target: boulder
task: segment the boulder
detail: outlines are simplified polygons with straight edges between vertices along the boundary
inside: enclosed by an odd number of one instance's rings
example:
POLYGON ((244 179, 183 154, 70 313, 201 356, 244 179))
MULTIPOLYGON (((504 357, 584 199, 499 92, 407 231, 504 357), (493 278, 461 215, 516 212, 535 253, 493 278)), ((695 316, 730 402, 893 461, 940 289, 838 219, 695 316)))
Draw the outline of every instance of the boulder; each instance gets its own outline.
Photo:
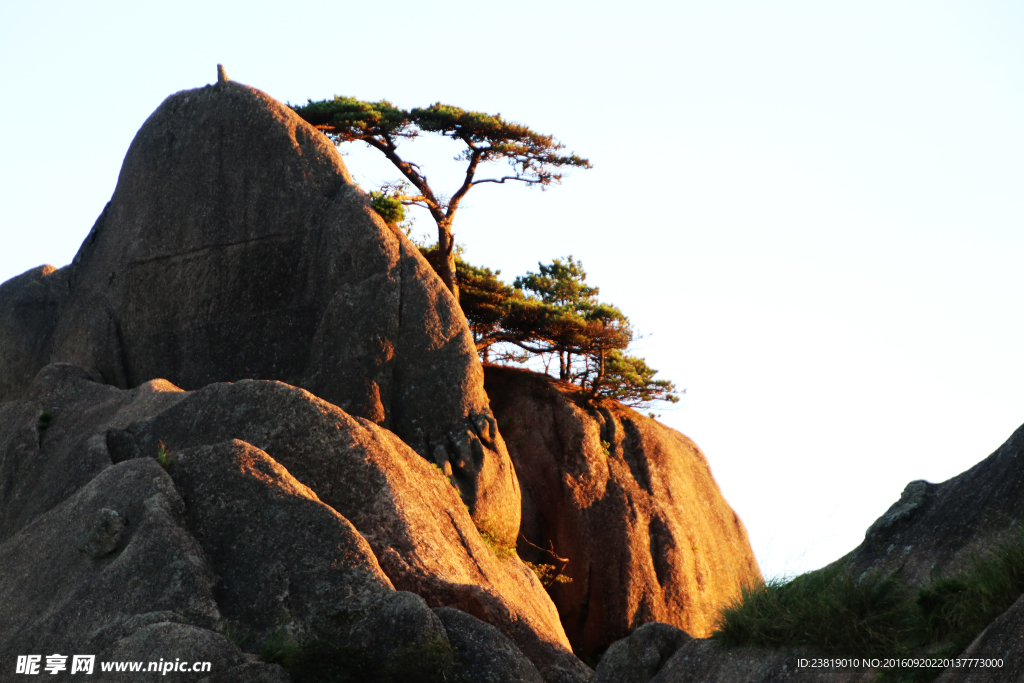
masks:
MULTIPOLYGON (((369 618, 375 619, 397 594, 379 566, 370 547, 351 523, 328 506, 267 454, 244 441, 234 440, 186 449, 164 459, 188 511, 188 528, 198 542, 218 580, 216 594, 219 610, 224 617, 260 644, 272 637, 284 637, 300 644, 316 640, 349 641, 353 624, 369 618)), ((369 622, 359 630, 384 633, 369 622)), ((386 650, 379 637, 370 639, 386 650)), ((361 634, 359 646, 369 646, 361 634)))
POLYGON ((127 389, 161 377, 189 391, 217 382, 245 379, 277 379, 306 389, 350 413, 390 429, 422 455, 453 471, 453 479, 478 521, 488 520, 496 533, 511 542, 517 533, 520 505, 517 481, 489 408, 474 344, 458 305, 413 244, 382 221, 350 177, 336 149, 325 136, 264 92, 225 80, 212 86, 173 94, 146 121, 129 147, 114 194, 69 266, 54 274, 49 267, 30 271, 0 288, 0 401, 22 398, 23 385, 47 362, 68 362, 99 373, 105 383, 127 389))
POLYGON ((484 541, 460 496, 440 469, 425 461, 394 435, 364 419, 355 418, 303 390, 277 382, 243 381, 230 384, 213 384, 196 391, 164 411, 108 436, 114 460, 155 456, 163 442, 170 453, 229 439, 240 439, 264 451, 324 502, 350 521, 369 543, 384 572, 397 589, 417 593, 431 605, 456 607, 496 626, 517 644, 543 673, 547 667, 561 666, 574 673, 575 680, 585 680, 590 672, 572 655, 555 608, 532 572, 516 556, 502 558, 484 541))
POLYGON ((695 636, 710 635, 720 608, 738 597, 742 585, 760 581, 760 574, 742 523, 722 497, 703 454, 687 437, 612 401, 591 405, 581 401, 573 388, 541 374, 490 365, 485 370, 487 390, 521 482, 524 515, 518 547, 520 555, 536 565, 562 566, 558 558, 568 559, 564 572, 572 583, 552 583, 549 589, 575 653, 587 659, 644 623, 655 620, 671 624, 695 636))
POLYGON ((221 630, 223 623, 214 595, 215 579, 199 545, 186 530, 184 507, 171 479, 155 460, 135 460, 107 468, 68 499, 38 517, 0 545, 0 656, 5 668, 20 654, 100 654, 136 631, 155 623, 173 621, 211 630, 221 630), (108 523, 114 515, 122 521, 116 525, 108 523))
POLYGON ((1019 522, 1024 516, 1024 468, 1020 464, 1024 458, 1024 427, 1021 427, 991 455, 965 472, 939 484, 917 481, 909 483, 900 497, 867 531, 864 542, 841 560, 856 575, 871 572, 889 574, 899 571, 901 579, 914 586, 924 586, 937 574, 951 575, 968 566, 972 557, 984 555, 1002 542, 1019 537, 1019 522))
POLYGON ((38 516, 65 500, 112 464, 106 436, 108 431, 120 429, 181 399, 184 395, 178 388, 163 380, 149 381, 129 392, 99 383, 97 376, 76 366, 58 364, 45 367, 24 392, 25 400, 0 403, 0 490, 0 542, 10 537, 38 516))
MULTIPOLYGON (((54 410, 53 429, 80 430, 76 441, 55 432, 46 455, 64 463, 96 458, 81 451, 81 444, 102 444, 107 463, 89 481, 49 509, 28 514, 12 507, 3 511, 21 523, 0 547, 0 662, 11 663, 20 655, 36 653, 97 654, 97 667, 106 662, 209 661, 213 669, 173 673, 184 680, 279 682, 290 680, 281 668, 246 656, 239 645, 311 674, 328 667, 357 668, 371 678, 399 663, 408 668, 422 645, 449 650, 445 627, 420 596, 395 590, 377 562, 370 545, 354 526, 262 450, 241 440, 223 440, 170 451, 161 444, 153 458, 132 451, 132 426, 151 421, 193 395, 158 380, 128 391, 94 383, 83 371, 67 366, 47 366, 27 394, 54 410)), ((146 680, 146 676, 96 670, 99 679, 146 680)), ((437 472, 393 435, 408 459, 432 473, 437 472)), ((271 384, 317 401, 309 393, 277 383, 249 382, 255 386, 271 384)), ((63 487, 73 480, 52 469, 46 473, 63 487)), ((0 482, 0 489, 18 490, 16 478, 0 482)), ((467 511, 462 507, 463 526, 473 528, 467 511)), ((26 496, 14 496, 15 503, 26 505, 26 496)), ((456 497, 450 484, 437 483, 456 497)), ((45 491, 44 476, 35 484, 45 491)), ((363 420, 369 429, 384 431, 363 420)))
MULTIPOLYGON (((146 671, 137 673, 93 671, 101 680, 146 682, 154 680, 156 676, 172 675, 175 680, 192 683, 208 678, 213 674, 236 670, 247 663, 244 655, 234 643, 224 636, 213 631, 186 624, 171 622, 158 622, 139 629, 116 643, 107 651, 96 658, 100 662, 144 662, 147 670, 150 662, 156 663, 158 673, 146 671), (165 662, 168 669, 168 673, 162 673, 165 662), (198 664, 197 671, 191 670, 198 664), (210 668, 205 670, 208 661, 210 668)), ((261 664, 262 673, 281 674, 280 666, 261 664)))
POLYGON ((689 635, 669 624, 657 622, 648 622, 637 629, 628 637, 613 643, 603 655, 593 677, 589 683, 646 683, 660 671, 670 657, 682 646, 690 640, 689 635))
MULTIPOLYGON (((216 614, 257 647, 274 637, 299 644, 317 633, 365 652, 408 647, 407 630, 444 641, 444 629, 428 607, 453 606, 497 626, 530 659, 548 683, 586 681, 591 671, 573 656, 553 604, 534 575, 516 556, 505 556, 498 541, 484 542, 457 490, 438 468, 427 462, 393 434, 367 420, 353 417, 304 390, 271 380, 214 384, 186 393, 161 380, 127 391, 94 382, 86 372, 64 365, 44 368, 26 394, 54 412, 44 443, 48 458, 67 463, 86 456, 81 445, 94 443, 106 459, 86 489, 117 468, 147 464, 166 480, 161 462, 174 479, 172 488, 185 511, 182 528, 215 580, 216 614), (59 436, 72 424, 77 438, 59 436), (404 599, 390 586, 417 594, 404 599)), ((120 507, 109 503, 92 511, 82 545, 102 554, 126 534, 120 507)), ((68 503, 58 501, 52 511, 29 514, 9 512, 20 525, 14 538, 33 534, 40 520, 68 503)), ((49 469, 47 476, 64 485, 75 479, 49 469)), ((15 479, 0 482, 0 489, 18 486, 15 479)))
POLYGON ((458 662, 455 673, 465 681, 476 683, 544 683, 535 667, 510 640, 494 627, 462 611, 446 607, 441 607, 434 610, 444 626, 448 640, 458 653, 458 662))

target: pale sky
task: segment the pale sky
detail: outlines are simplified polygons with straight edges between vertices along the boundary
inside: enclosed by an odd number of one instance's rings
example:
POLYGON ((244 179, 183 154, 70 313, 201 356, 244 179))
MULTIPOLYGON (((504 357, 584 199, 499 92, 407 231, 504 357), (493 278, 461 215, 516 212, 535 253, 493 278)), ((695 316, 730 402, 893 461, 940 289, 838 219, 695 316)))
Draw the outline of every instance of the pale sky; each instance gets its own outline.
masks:
MULTIPOLYGON (((595 164, 547 192, 491 186, 473 189, 454 229, 471 262, 501 269, 507 280, 568 253, 582 261, 603 299, 619 306, 644 334, 638 353, 689 393, 661 419, 691 437, 704 450, 723 493, 744 521, 765 575, 777 576, 819 567, 850 551, 911 479, 943 481, 993 452, 1024 420, 1024 229, 1024 5, 1015 2, 943 1, 586 3, 308 2, 293 10, 270 2, 0 2, 0 282, 41 263, 67 264, 112 192, 128 144, 148 115, 172 92, 214 82, 216 63, 223 63, 230 77, 293 103, 341 94, 413 107, 438 101, 502 115, 554 136, 595 164)), ((395 176, 366 150, 354 149, 345 161, 364 189, 395 176)), ((453 163, 428 144, 425 170, 439 186, 452 179, 453 163)))

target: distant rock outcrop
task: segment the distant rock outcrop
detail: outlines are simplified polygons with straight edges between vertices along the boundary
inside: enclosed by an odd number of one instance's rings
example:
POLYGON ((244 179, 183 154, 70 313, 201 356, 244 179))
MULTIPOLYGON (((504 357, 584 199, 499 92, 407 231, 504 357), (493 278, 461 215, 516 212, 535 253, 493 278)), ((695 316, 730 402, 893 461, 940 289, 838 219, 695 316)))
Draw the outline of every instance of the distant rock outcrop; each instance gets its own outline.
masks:
POLYGON ((66 362, 98 371, 106 382, 126 389, 160 377, 186 389, 242 379, 277 379, 308 390, 348 412, 390 429, 426 458, 451 467, 455 481, 478 521, 487 520, 496 533, 512 540, 518 528, 519 494, 516 478, 490 412, 474 345, 458 306, 416 248, 402 234, 388 229, 353 182, 333 144, 289 109, 258 90, 228 81, 170 96, 146 121, 129 148, 114 194, 69 267, 57 274, 37 268, 5 284, 0 296, 0 400, 17 399, 37 370, 49 362, 66 362))
POLYGON ((219 382, 187 393, 162 380, 127 391, 97 383, 86 371, 66 364, 45 367, 26 393, 31 399, 3 404, 14 422, 0 461, 0 491, 12 492, 0 512, 0 594, 10 598, 6 631, 0 618, 0 641, 26 645, 24 638, 63 638, 76 632, 97 633, 115 623, 130 623, 94 648, 101 652, 151 623, 182 622, 220 633, 228 621, 260 643, 282 632, 301 643, 324 638, 370 650, 395 629, 373 626, 394 588, 415 593, 430 606, 456 607, 498 627, 533 663, 547 682, 582 683, 591 672, 572 655, 553 604, 532 572, 516 557, 499 558, 485 543, 458 494, 443 474, 391 433, 366 420, 355 418, 301 389, 270 381, 219 382), (80 587, 95 583, 109 609, 85 609, 96 600, 80 587), (28 611, 57 616, 25 629, 28 611), (107 565, 122 568, 109 580, 103 572, 107 565), (161 613, 142 624, 133 614, 161 613), (45 542, 47 523, 53 527, 54 543, 45 542), (29 570, 34 563, 47 564, 43 573, 29 570), (44 588, 50 580, 58 586, 51 595, 44 588), (49 546, 68 545, 58 553, 49 546))
POLYGON ((1020 539, 1020 522, 1024 515, 1024 427, 1017 430, 999 449, 967 471, 939 484, 917 481, 908 484, 899 500, 868 529, 863 543, 841 560, 856 576, 870 571, 890 574, 899 570, 901 579, 915 586, 925 585, 937 573, 951 574, 966 567, 972 556, 983 555, 1002 541, 1020 539))
POLYGON ((66 269, 58 270, 49 265, 34 268, 0 285, 0 402, 17 398, 30 383, 38 370, 49 362, 52 334, 57 321, 59 308, 67 293, 66 269))
POLYGON ((612 401, 592 408, 578 400, 573 390, 544 375, 489 365, 485 370, 487 391, 522 484, 523 516, 519 554, 535 563, 553 563, 553 558, 537 548, 550 548, 569 561, 565 572, 573 582, 552 584, 550 591, 576 654, 587 658, 650 620, 670 623, 697 637, 709 636, 720 608, 739 596, 740 587, 762 579, 743 525, 722 497, 701 451, 685 436, 612 401))

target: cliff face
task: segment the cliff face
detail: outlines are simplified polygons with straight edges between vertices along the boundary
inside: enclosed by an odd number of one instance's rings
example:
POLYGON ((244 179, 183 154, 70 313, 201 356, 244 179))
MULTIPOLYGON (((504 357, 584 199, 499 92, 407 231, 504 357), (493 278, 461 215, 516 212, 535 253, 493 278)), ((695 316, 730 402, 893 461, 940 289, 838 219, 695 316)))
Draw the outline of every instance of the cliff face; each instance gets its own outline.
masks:
POLYGON ((391 430, 423 456, 450 464, 455 482, 477 519, 507 539, 515 539, 520 506, 518 484, 484 394, 482 371, 468 330, 457 304, 412 243, 380 221, 364 193, 353 184, 338 152, 325 136, 265 93, 234 82, 172 94, 145 122, 129 148, 113 195, 71 264, 57 273, 36 269, 7 284, 0 320, 9 321, 13 333, 0 333, 0 399, 14 399, 44 364, 61 361, 97 371, 108 384, 127 389, 158 377, 188 390, 237 379, 275 379, 299 386, 353 414, 391 430))
POLYGON ((584 658, 600 651, 647 621, 670 623, 699 638, 711 634, 719 608, 738 596, 741 586, 761 579, 743 524, 724 500, 699 449, 685 436, 612 401, 592 408, 575 400, 573 390, 545 376, 509 368, 485 367, 486 388, 519 477, 523 496, 523 519, 518 549, 521 556, 535 563, 558 564, 543 548, 569 560, 565 572, 573 582, 552 584, 550 591, 574 650, 584 658))

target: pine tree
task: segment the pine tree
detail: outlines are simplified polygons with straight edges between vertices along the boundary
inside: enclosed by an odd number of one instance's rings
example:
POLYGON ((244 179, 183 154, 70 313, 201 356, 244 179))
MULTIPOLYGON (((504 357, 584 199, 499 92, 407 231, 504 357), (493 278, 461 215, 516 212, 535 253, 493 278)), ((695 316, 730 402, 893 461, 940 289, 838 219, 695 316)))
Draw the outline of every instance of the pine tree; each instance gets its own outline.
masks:
POLYGON ((591 162, 574 154, 564 155, 559 152, 565 147, 551 136, 540 134, 521 124, 505 121, 501 116, 465 110, 438 102, 426 108, 399 109, 387 101, 367 102, 348 97, 336 97, 293 108, 299 116, 325 133, 336 143, 361 141, 381 152, 402 175, 402 181, 389 185, 386 193, 406 206, 413 205, 427 209, 436 224, 438 232, 438 248, 442 257, 435 268, 448 288, 459 301, 458 278, 454 238, 452 229, 456 212, 469 190, 476 186, 489 183, 500 184, 513 181, 543 188, 562 181, 560 169, 568 167, 591 168, 591 162), (419 165, 404 159, 399 153, 399 141, 417 138, 423 132, 438 134, 463 143, 465 147, 456 159, 466 164, 461 185, 447 198, 433 189, 419 165), (486 165, 497 162, 506 162, 510 170, 485 177, 478 175, 486 165))

